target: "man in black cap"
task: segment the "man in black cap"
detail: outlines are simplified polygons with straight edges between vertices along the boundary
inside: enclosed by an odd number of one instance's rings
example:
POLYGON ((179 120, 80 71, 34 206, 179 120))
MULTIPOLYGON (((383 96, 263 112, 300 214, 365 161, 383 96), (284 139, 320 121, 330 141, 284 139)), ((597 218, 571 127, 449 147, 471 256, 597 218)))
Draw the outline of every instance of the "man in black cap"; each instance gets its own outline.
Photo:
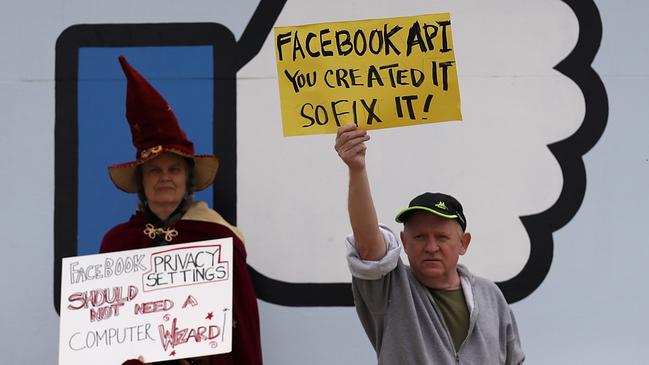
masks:
POLYGON ((471 234, 465 231, 467 223, 461 203, 451 196, 441 193, 425 193, 413 198, 408 207, 397 214, 396 221, 405 224, 400 237, 410 265, 406 266, 400 260, 401 243, 389 228, 378 223, 365 165, 366 142, 370 139, 368 133, 351 124, 341 127, 337 133, 335 149, 349 169, 348 208, 353 235, 348 238, 348 263, 353 276, 352 285, 357 314, 376 352, 379 364, 509 364, 522 364, 524 359, 514 316, 498 287, 492 282, 473 275, 463 266, 458 264, 459 256, 464 255, 471 241, 471 234))

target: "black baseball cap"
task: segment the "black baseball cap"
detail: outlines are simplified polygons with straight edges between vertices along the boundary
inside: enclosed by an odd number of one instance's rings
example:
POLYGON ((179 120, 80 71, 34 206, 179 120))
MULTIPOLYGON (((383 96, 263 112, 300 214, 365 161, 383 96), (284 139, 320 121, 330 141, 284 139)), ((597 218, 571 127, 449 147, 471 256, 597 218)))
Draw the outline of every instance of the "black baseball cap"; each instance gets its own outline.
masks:
POLYGON ((404 209, 398 213, 395 219, 398 223, 405 223, 407 220, 410 214, 416 211, 425 211, 439 216, 445 218, 457 220, 464 231, 466 228, 466 219, 463 212, 463 208, 459 201, 452 196, 442 193, 436 193, 426 192, 412 199, 409 204, 408 208, 404 209))

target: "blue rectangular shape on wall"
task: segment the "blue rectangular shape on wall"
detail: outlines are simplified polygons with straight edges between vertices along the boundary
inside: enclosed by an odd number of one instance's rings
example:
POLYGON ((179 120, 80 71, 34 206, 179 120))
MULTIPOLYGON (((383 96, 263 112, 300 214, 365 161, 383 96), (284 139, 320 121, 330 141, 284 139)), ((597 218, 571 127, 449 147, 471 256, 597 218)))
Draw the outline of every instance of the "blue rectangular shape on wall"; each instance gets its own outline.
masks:
POLYGON ((56 42, 55 106, 54 268, 53 272, 54 306, 58 313, 60 304, 61 258, 97 253, 104 233, 113 226, 129 219, 137 205, 137 195, 121 192, 112 184, 107 169, 109 165, 135 160, 136 149, 132 146, 130 131, 125 116, 126 81, 117 59, 121 53, 164 97, 173 109, 182 127, 194 144, 197 154, 215 154, 221 161, 214 185, 196 195, 197 199, 204 200, 232 224, 236 224, 236 168, 237 164, 236 123, 236 66, 239 59, 233 34, 225 26, 215 23, 162 23, 158 24, 87 24, 73 25, 62 32, 56 42))
MULTIPOLYGON (((79 49, 78 88, 78 193, 79 202, 77 211, 78 227, 77 255, 97 253, 104 233, 117 223, 125 222, 135 210, 137 203, 137 194, 127 194, 116 188, 109 178, 107 166, 135 160, 135 149, 132 144, 130 131, 125 116, 126 80, 117 59, 119 55, 124 55, 129 62, 167 101, 174 111, 182 128, 195 146, 197 153, 212 153, 213 72, 212 46, 169 47, 131 47, 125 48, 87 47, 79 49)), ((196 194, 197 199, 212 202, 212 187, 196 194)))

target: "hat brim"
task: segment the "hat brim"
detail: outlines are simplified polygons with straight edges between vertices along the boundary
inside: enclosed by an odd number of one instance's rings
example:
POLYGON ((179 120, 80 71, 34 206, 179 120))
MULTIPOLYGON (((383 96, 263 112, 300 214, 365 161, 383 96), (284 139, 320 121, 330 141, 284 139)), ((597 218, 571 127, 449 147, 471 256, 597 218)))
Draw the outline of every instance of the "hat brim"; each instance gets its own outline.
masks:
MULTIPOLYGON (((213 183, 219 167, 219 161, 217 157, 212 155, 188 155, 179 151, 164 148, 162 152, 170 152, 185 157, 190 158, 194 160, 194 167, 193 171, 194 179, 194 187, 195 191, 200 191, 206 188, 213 183)), ((138 184, 136 176, 136 170, 139 165, 160 155, 156 154, 148 158, 110 166, 108 168, 112 182, 121 190, 128 193, 137 193, 138 189, 138 184)))
POLYGON ((463 219, 457 214, 450 214, 432 209, 428 207, 422 206, 413 206, 405 209, 398 213, 395 218, 396 222, 400 223, 404 223, 404 218, 412 212, 415 211, 423 211, 431 213, 447 219, 463 219))

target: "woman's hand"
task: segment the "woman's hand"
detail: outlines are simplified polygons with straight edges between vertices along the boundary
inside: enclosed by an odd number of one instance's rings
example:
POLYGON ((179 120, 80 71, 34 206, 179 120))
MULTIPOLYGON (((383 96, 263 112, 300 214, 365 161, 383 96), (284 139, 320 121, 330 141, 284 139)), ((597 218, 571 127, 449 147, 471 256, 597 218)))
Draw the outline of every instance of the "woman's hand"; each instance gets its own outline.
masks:
MULTIPOLYGON (((183 359, 179 360, 181 365, 209 365, 209 357, 194 357, 196 358, 183 359)), ((126 361, 121 365, 151 365, 144 362, 144 358, 141 356, 139 356, 138 359, 131 359, 126 361)), ((154 365, 156 364, 151 364, 154 365)))
POLYGON ((180 360, 180 364, 183 365, 209 365, 209 357, 196 357, 194 358, 184 359, 180 360))
POLYGON ((122 365, 149 365, 145 363, 144 364, 144 360, 143 356, 139 356, 138 359, 130 359, 124 362, 122 365))

